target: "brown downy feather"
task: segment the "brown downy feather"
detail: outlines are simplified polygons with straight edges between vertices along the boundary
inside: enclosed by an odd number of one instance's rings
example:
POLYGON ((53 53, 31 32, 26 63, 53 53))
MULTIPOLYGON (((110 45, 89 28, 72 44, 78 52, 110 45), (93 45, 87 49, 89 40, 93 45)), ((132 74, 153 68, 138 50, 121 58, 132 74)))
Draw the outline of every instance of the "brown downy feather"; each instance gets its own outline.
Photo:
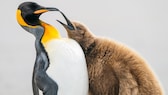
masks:
POLYGON ((81 46, 82 47, 86 57, 87 64, 89 76, 89 94, 92 95, 163 95, 162 89, 157 79, 152 71, 145 61, 137 54, 132 50, 123 45, 118 43, 118 42, 94 36, 84 25, 77 22, 72 22, 75 28, 75 30, 70 30, 66 28, 69 37, 77 41, 81 46))

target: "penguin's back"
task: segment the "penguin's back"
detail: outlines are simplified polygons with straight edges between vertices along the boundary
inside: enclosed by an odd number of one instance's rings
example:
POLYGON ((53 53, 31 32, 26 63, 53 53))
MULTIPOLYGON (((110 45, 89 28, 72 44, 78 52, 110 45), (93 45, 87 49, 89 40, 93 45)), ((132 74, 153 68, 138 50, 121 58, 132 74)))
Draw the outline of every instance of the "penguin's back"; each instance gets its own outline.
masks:
POLYGON ((56 39, 52 40, 45 45, 46 50, 48 54, 50 62, 49 68, 47 69, 47 73, 51 78, 57 82, 58 86, 58 95, 87 95, 88 91, 88 75, 85 58, 84 54, 79 44, 75 41, 71 39, 68 39, 64 38, 66 39, 56 39))

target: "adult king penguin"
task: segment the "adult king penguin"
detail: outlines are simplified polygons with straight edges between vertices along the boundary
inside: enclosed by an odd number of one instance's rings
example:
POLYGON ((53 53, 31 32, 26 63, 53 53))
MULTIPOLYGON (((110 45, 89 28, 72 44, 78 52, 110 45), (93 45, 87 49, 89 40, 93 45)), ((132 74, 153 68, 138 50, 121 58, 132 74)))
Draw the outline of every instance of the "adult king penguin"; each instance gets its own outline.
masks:
POLYGON ((146 62, 137 54, 136 53, 125 46, 114 41, 103 38, 97 37, 90 32, 84 25, 78 22, 72 22, 62 13, 67 22, 67 25, 58 20, 57 21, 61 23, 65 28, 67 30, 68 34, 69 37, 76 40, 81 46, 85 54, 87 65, 89 76, 89 89, 90 95, 163 95, 162 89, 157 79, 150 68, 148 66, 146 62))
POLYGON ((58 9, 54 8, 50 8, 41 6, 36 3, 32 2, 25 2, 21 4, 20 4, 16 13, 17 20, 18 22, 21 26, 23 28, 27 31, 32 34, 36 37, 35 45, 37 54, 36 55, 36 59, 34 67, 32 82, 34 95, 39 95, 39 88, 43 93, 45 95, 87 95, 88 93, 88 74, 86 64, 85 57, 81 48, 79 44, 74 40, 66 38, 61 38, 61 37, 58 31, 52 26, 40 20, 39 18, 41 14, 50 11, 59 11, 58 9))

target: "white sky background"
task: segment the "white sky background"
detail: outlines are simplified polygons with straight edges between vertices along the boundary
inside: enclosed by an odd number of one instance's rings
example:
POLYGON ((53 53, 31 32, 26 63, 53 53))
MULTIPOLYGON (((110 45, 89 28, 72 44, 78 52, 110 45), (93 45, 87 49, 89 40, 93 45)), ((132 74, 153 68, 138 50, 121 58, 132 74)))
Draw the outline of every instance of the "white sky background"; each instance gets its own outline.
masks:
MULTIPOLYGON (((168 56, 168 43, 167 45, 168 37, 168 0, 98 0, 37 0, 29 0, 34 1, 41 5, 51 7, 56 7, 63 11, 70 19, 79 21, 85 23, 95 35, 100 36, 107 37, 118 41, 127 45, 135 50, 147 60, 149 64, 157 75, 161 82, 166 92, 168 91, 168 56)), ((0 36, 0 95, 32 95, 31 79, 34 62, 35 58, 34 37, 30 34, 24 31, 17 23, 15 17, 15 13, 18 6, 24 0, 1 0, 0 7, 1 11, 0 18, 0 29, 1 27, 0 36)), ((66 37, 66 32, 62 26, 58 22, 54 21, 57 19, 64 20, 62 16, 57 12, 44 13, 41 17, 41 19, 53 25, 59 29, 64 37, 66 37)))

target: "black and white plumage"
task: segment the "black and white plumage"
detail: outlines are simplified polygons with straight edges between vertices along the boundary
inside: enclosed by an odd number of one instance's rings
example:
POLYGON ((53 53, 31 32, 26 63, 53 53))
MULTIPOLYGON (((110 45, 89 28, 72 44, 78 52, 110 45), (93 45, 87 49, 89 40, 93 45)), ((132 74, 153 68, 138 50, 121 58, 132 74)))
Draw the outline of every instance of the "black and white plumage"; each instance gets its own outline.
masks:
POLYGON ((39 19, 40 15, 48 11, 59 11, 58 9, 49 7, 50 8, 41 6, 36 3, 32 2, 23 2, 19 7, 17 11, 17 20, 20 25, 27 31, 32 34, 36 37, 35 45, 36 49, 36 59, 34 67, 32 82, 34 95, 39 95, 39 88, 43 93, 45 95, 87 95, 88 93, 88 74, 87 70, 85 57, 83 52, 80 46, 75 40, 67 38, 61 38, 59 31, 52 26, 44 22, 39 19))

